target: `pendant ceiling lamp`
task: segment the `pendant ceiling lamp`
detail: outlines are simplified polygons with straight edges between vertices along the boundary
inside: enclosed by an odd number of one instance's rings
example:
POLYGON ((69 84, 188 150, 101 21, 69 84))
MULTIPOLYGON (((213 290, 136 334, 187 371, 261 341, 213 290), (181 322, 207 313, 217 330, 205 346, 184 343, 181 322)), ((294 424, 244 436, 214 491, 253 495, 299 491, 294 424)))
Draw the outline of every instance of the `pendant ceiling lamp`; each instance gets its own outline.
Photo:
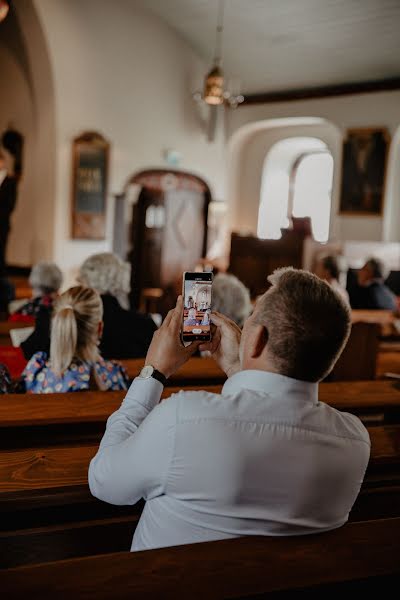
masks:
POLYGON ((0 22, 2 22, 7 16, 10 8, 9 3, 7 0, 0 0, 0 22))
POLYGON ((225 0, 219 0, 214 59, 212 68, 205 77, 203 92, 195 92, 194 99, 198 102, 203 102, 212 106, 217 106, 225 103, 234 108, 244 101, 243 95, 235 95, 229 90, 225 88, 224 74, 222 68, 222 43, 225 0))

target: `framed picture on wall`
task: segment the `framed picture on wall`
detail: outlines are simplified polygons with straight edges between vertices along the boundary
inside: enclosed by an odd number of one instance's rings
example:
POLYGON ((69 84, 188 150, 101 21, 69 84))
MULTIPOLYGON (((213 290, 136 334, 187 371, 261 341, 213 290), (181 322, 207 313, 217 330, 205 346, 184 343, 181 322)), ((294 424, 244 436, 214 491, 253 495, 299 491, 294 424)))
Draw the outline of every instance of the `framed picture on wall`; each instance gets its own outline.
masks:
POLYGON ((366 215, 375 216, 382 214, 384 197, 385 177, 388 151, 390 142, 390 137, 387 128, 361 128, 359 129, 348 129, 343 148, 341 198, 340 196, 340 214, 366 215))
POLYGON ((106 233, 106 208, 108 173, 109 144, 103 136, 96 132, 85 132, 73 140, 73 163, 72 186, 72 239, 94 239, 98 240, 105 239, 106 233))

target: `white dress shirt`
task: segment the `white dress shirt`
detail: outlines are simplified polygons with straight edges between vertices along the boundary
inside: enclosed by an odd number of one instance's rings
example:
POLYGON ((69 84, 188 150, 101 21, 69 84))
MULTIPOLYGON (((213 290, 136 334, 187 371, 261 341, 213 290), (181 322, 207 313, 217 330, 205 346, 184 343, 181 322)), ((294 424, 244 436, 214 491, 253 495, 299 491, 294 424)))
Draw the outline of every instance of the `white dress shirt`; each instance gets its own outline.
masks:
POLYGON ((154 379, 135 378, 120 409, 110 416, 98 453, 90 463, 89 484, 93 495, 112 504, 129 505, 144 497, 146 504, 133 538, 132 551, 249 535, 295 535, 326 531, 344 525, 360 488, 370 455, 370 442, 368 433, 358 418, 318 402, 318 385, 267 372, 249 370, 240 372, 228 379, 220 395, 205 392, 183 391, 158 404, 163 386, 154 379))

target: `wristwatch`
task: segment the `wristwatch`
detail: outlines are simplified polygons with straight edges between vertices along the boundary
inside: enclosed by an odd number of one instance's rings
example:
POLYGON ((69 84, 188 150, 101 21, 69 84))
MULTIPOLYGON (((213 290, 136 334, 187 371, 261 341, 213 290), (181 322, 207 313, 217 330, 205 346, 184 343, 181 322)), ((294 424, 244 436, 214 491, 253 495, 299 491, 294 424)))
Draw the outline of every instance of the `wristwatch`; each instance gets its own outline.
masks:
POLYGON ((139 374, 139 378, 144 379, 154 378, 155 379, 160 382, 163 386, 165 386, 167 379, 163 374, 152 366, 151 365, 147 365, 142 368, 142 369, 139 374))

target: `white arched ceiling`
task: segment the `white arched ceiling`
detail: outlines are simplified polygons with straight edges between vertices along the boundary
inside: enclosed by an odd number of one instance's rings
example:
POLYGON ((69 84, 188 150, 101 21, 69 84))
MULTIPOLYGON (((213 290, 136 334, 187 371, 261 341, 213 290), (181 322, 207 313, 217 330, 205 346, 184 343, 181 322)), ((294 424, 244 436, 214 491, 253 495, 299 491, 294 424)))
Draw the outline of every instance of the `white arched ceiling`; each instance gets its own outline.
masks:
POLYGON ((336 237, 336 219, 332 218, 337 212, 339 199, 340 185, 340 169, 342 150, 342 134, 339 128, 325 119, 310 117, 293 117, 289 118, 270 119, 244 125, 233 134, 228 145, 228 178, 227 182, 230 222, 231 230, 246 234, 257 235, 258 211, 261 191, 262 177, 265 158, 274 144, 283 139, 295 137, 309 137, 316 138, 325 143, 334 160, 334 170, 332 192, 331 219, 330 237, 336 237))

